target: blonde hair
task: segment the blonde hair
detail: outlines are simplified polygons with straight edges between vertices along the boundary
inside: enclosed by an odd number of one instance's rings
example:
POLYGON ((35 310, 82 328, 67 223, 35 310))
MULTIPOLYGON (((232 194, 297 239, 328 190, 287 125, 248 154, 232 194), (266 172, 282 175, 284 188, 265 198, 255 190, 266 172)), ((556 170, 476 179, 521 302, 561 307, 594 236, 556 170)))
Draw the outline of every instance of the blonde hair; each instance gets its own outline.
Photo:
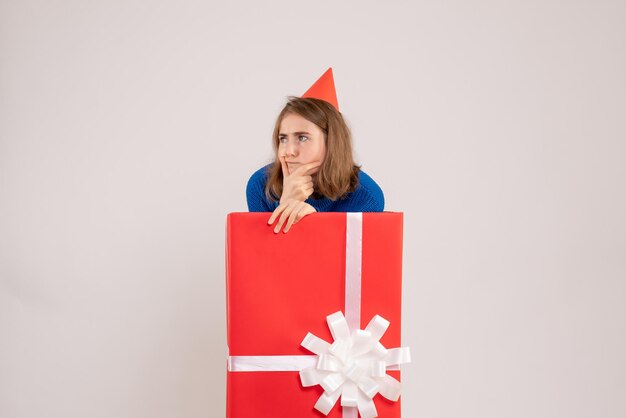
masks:
POLYGON ((351 133, 341 113, 332 105, 324 100, 312 98, 303 98, 290 96, 288 102, 277 117, 273 133, 274 162, 269 171, 268 180, 265 187, 265 193, 269 200, 278 201, 282 195, 283 175, 280 161, 277 156, 279 144, 279 131, 282 120, 288 113, 294 113, 299 115, 318 126, 323 131, 326 148, 326 155, 322 164, 313 176, 317 188, 311 197, 318 198, 326 197, 334 201, 355 190, 358 184, 358 177, 360 170, 360 166, 356 165, 353 158, 351 133))

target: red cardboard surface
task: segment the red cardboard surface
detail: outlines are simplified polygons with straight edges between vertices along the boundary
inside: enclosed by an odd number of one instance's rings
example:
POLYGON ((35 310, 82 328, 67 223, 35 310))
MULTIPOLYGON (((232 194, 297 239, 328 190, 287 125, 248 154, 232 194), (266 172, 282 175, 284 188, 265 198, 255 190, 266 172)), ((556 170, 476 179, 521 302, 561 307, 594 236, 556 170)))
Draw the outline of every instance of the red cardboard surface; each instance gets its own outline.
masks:
MULTIPOLYGON (((346 213, 317 213, 305 217, 286 234, 282 232, 275 234, 272 226, 266 225, 271 213, 230 213, 227 219, 226 265, 227 283, 227 338, 230 356, 295 355, 312 355, 299 345, 308 331, 332 343, 332 338, 326 322, 326 316, 338 311, 344 312, 345 288, 346 226, 346 213)), ((402 255, 402 228, 403 214, 397 212, 363 213, 361 326, 362 330, 376 313, 392 323, 380 342, 387 348, 400 347, 402 255)), ((319 386, 303 388, 297 372, 227 372, 227 418, 241 418, 324 417, 313 406, 323 391, 319 386)), ((400 402, 391 402, 378 395, 374 398, 380 418, 400 418, 400 402)), ((342 417, 339 401, 327 417, 342 417)), ((400 372, 394 371, 388 373, 399 380, 400 372)))

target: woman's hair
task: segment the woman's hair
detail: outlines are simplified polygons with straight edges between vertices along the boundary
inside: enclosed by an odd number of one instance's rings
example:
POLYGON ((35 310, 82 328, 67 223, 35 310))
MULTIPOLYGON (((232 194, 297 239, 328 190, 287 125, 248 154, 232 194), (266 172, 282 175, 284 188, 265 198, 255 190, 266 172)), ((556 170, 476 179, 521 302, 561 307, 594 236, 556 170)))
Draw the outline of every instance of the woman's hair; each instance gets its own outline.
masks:
POLYGON ((358 184, 358 177, 360 170, 360 166, 356 165, 353 159, 351 137, 351 133, 341 113, 331 104, 320 99, 289 96, 288 102, 277 117, 273 133, 274 164, 269 169, 269 174, 265 189, 266 196, 271 200, 278 201, 282 195, 283 175, 280 161, 277 157, 279 142, 278 138, 281 121, 288 113, 294 113, 299 115, 318 126, 323 131, 326 148, 326 154, 324 160, 319 169, 313 176, 316 180, 316 189, 311 197, 318 198, 326 197, 335 200, 354 190, 358 184))

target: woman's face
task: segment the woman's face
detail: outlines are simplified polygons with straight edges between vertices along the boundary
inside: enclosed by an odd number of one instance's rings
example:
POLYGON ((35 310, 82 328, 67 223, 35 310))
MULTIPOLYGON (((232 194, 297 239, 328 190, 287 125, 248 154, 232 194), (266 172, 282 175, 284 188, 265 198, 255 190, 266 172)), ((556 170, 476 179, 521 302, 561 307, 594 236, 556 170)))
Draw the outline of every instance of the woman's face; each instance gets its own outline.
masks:
MULTIPOLYGON (((294 113, 287 113, 281 121, 278 134, 279 144, 277 153, 280 160, 284 160, 287 164, 290 174, 301 165, 317 161, 323 161, 326 149, 324 133, 318 126, 299 115, 294 113)), ((309 175, 318 171, 319 167, 308 172, 309 175)))

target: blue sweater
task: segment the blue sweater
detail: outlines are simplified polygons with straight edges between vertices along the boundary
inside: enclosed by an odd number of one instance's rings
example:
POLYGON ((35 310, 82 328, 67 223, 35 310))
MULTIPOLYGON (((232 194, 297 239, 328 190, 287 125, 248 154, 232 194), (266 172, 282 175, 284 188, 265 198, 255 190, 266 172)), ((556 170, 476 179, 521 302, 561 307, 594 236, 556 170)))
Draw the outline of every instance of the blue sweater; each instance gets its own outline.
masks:
MULTIPOLYGON (((382 190, 374 180, 368 175, 362 171, 359 172, 359 183, 354 191, 334 201, 328 198, 323 198, 319 199, 309 198, 305 202, 311 205, 319 212, 382 212, 384 209, 384 196, 382 190)), ((247 184, 246 192, 248 208, 249 212, 273 212, 280 203, 267 199, 265 192, 265 187, 268 175, 269 164, 259 169, 252 174, 247 184)))

